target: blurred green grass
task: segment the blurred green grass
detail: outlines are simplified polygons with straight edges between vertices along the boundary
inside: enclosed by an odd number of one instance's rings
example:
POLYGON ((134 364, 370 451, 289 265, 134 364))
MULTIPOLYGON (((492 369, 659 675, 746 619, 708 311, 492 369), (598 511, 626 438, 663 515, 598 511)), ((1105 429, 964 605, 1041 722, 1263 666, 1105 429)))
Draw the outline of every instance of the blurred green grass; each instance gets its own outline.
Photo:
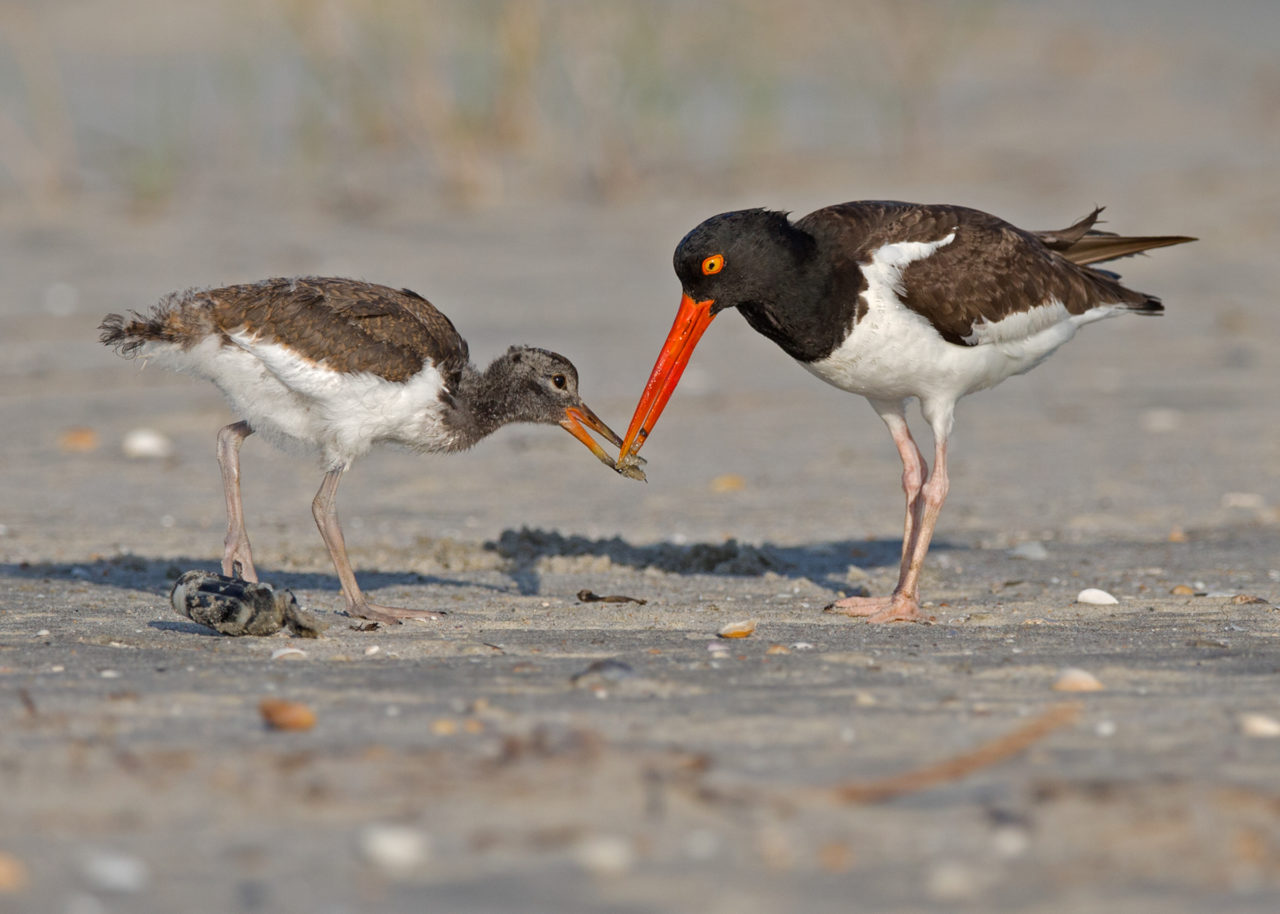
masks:
POLYGON ((785 181, 834 163, 847 173, 968 169, 987 182, 1034 179, 1049 189, 1103 168, 1115 180, 1139 178, 1152 151, 1188 170, 1218 159, 1244 165, 1278 146, 1280 75, 1272 54, 1280 27, 1272 0, 1229 0, 1213 8, 1191 1, 1057 4, 1028 0, 407 0, 221 0, 177 4, 162 0, 0 0, 0 212, 22 207, 51 212, 86 196, 105 196, 144 216, 194 200, 285 196, 350 219, 414 201, 468 207, 541 199, 608 201, 651 194, 731 190, 766 175, 785 181))
POLYGON ((0 199, 49 204, 84 191, 119 195, 141 211, 163 207, 190 185, 257 173, 325 192, 334 207, 359 212, 409 184, 450 202, 472 205, 539 193, 606 199, 633 192, 656 174, 680 170, 697 182, 725 182, 750 164, 833 149, 911 154, 924 135, 924 113, 971 32, 982 29, 997 5, 993 0, 857 0, 589 2, 585 0, 223 0, 194 8, 148 1, 32 4, 7 0, 0 7, 0 199))

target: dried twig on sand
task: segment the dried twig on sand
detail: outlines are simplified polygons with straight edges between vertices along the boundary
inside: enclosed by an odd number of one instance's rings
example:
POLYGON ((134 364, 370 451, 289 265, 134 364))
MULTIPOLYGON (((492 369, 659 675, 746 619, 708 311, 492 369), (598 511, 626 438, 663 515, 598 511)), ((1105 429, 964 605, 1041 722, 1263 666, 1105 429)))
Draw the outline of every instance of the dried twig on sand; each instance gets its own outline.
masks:
POLYGON ((921 791, 946 782, 958 780, 982 768, 994 765, 1022 752, 1050 733, 1072 722, 1077 718, 1080 708, 1079 704, 1061 704, 1051 708, 1019 728, 1005 735, 987 742, 970 751, 915 770, 877 780, 848 782, 830 789, 838 800, 848 803, 870 803, 881 802, 904 794, 921 791))

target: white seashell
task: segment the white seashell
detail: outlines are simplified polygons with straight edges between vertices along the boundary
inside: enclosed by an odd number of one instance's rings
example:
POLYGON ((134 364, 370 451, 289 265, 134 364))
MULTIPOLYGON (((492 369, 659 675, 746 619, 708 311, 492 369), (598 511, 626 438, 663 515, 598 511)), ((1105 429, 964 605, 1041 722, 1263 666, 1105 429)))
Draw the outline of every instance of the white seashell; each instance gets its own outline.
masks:
POLYGON ((126 457, 137 459, 168 459, 174 455, 174 447, 170 438, 157 430, 146 428, 137 428, 127 432, 122 441, 122 450, 126 457))
POLYGON ((82 873, 87 883, 99 891, 120 894, 130 894, 140 892, 146 888, 150 879, 150 871, 145 861, 133 856, 109 851, 93 850, 86 854, 81 863, 82 873))
POLYGON ((1076 668, 1064 668, 1052 686, 1052 690, 1067 692, 1087 692, 1104 690, 1104 686, 1096 677, 1084 670, 1076 668))
POLYGON ((301 659, 307 656, 306 652, 300 649, 292 647, 283 647, 275 650, 270 655, 272 660, 282 659, 301 659))
POLYGON ((365 827, 359 837, 360 851, 367 861, 390 875, 406 875, 421 866, 430 857, 430 838, 425 832, 410 826, 380 824, 365 827))
POLYGON ((1107 605, 1118 604, 1119 602, 1114 596, 1107 592, 1096 588, 1087 588, 1079 592, 1076 599, 1076 603, 1099 605, 1107 605))
POLYGON ((1239 715, 1238 720, 1241 731, 1247 736, 1257 738, 1275 738, 1280 737, 1280 721, 1273 717, 1259 713, 1248 712, 1239 715))
POLYGON ((373 645, 366 648, 364 652, 365 656, 371 656, 375 655, 380 652, 380 647, 377 645, 373 645))

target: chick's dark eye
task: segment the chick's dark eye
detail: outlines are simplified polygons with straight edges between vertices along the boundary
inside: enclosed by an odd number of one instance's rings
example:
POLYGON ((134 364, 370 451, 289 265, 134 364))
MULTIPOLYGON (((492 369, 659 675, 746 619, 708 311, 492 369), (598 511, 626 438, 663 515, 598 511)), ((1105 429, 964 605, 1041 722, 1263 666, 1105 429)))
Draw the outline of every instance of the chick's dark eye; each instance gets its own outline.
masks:
POLYGON ((557 374, 552 377, 552 382, 557 389, 564 389, 566 385, 566 377, 562 374, 557 374))

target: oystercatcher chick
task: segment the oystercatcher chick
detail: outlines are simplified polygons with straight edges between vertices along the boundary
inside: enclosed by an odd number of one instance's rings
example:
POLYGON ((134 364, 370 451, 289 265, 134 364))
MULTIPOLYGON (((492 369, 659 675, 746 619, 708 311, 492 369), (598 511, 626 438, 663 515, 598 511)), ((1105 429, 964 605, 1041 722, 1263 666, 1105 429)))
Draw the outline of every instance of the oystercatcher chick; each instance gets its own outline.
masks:
POLYGON ((220 430, 216 441, 228 516, 222 572, 257 582, 240 495, 239 451, 244 439, 256 431, 286 450, 318 451, 325 473, 311 509, 337 572, 349 615, 388 623, 440 617, 441 613, 374 605, 362 595, 349 561, 336 507, 338 483, 351 463, 379 443, 401 444, 426 453, 464 450, 509 422, 559 423, 612 468, 615 462, 586 430, 590 428, 618 446, 622 441, 579 397, 576 367, 560 354, 530 347, 512 347, 481 372, 470 363, 467 343, 444 314, 415 292, 341 278, 280 278, 210 290, 191 290, 166 296, 148 315, 106 315, 100 339, 126 357, 142 356, 163 366, 210 380, 223 392, 239 419, 220 430))
POLYGON ((842 599, 827 609, 878 622, 922 620, 917 584, 938 516, 948 491, 947 456, 957 400, 1035 367, 1088 323, 1119 314, 1158 315, 1164 308, 1156 297, 1124 287, 1116 274, 1091 265, 1194 239, 1183 236, 1124 237, 1094 229, 1100 209, 1065 230, 1025 231, 984 212, 959 206, 870 201, 828 206, 792 222, 785 213, 760 209, 723 213, 701 223, 678 244, 673 263, 684 290, 677 316, 643 392, 620 451, 619 466, 626 467, 645 442, 674 389, 702 333, 718 313, 735 307, 752 326, 826 383, 867 398, 889 430, 902 461, 906 511, 899 579, 891 597, 842 599), (917 398, 935 441, 933 472, 909 432, 905 410, 910 398, 917 398))

